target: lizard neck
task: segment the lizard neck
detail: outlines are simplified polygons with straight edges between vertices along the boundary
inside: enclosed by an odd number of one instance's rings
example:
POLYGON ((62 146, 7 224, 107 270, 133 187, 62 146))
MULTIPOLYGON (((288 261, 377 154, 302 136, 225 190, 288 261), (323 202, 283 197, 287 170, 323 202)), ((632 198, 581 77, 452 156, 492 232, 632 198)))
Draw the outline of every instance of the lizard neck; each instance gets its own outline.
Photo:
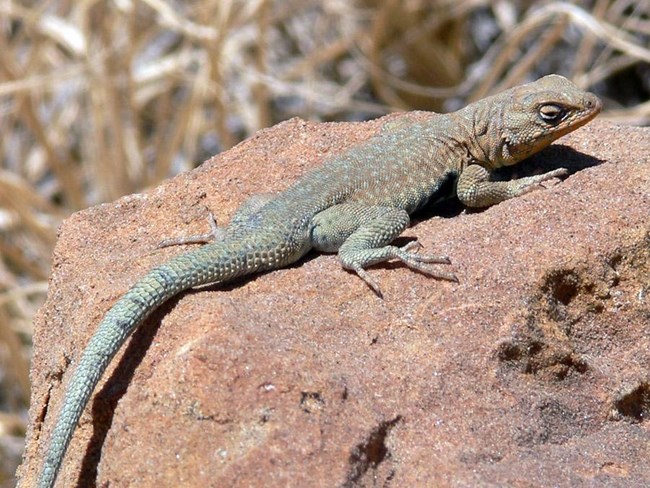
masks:
POLYGON ((467 152, 469 160, 467 164, 478 164, 488 169, 493 169, 503 166, 503 153, 502 132, 498 128, 503 126, 504 111, 503 105, 495 104, 490 105, 476 102, 453 114, 458 117, 458 124, 463 134, 463 139, 467 152))

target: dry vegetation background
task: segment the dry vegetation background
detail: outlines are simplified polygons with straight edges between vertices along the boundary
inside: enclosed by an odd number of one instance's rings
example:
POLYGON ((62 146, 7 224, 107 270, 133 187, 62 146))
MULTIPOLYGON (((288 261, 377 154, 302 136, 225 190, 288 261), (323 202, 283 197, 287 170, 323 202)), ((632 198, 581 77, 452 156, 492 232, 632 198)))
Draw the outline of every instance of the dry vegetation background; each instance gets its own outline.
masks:
POLYGON ((57 226, 71 212, 154 186, 164 178, 192 168, 211 155, 229 148, 259 129, 293 116, 314 120, 360 120, 397 110, 423 109, 447 112, 495 91, 553 72, 564 74, 586 89, 594 90, 605 100, 606 116, 621 123, 650 124, 650 0, 606 0, 559 2, 424 0, 194 0, 94 0, 0 1, 0 486, 9 486, 22 449, 29 389, 28 371, 32 316, 44 299, 57 226))

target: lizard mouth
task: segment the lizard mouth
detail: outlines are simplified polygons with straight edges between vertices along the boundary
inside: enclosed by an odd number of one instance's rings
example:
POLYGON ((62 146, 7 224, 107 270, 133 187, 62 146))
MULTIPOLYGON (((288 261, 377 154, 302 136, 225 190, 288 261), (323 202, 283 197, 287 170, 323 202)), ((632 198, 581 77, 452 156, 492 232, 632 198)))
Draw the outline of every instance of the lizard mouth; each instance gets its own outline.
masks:
POLYGON ((554 131, 553 140, 554 140, 586 124, 597 116, 602 111, 602 102, 599 97, 589 92, 586 92, 583 97, 581 104, 570 110, 566 118, 558 125, 554 131))

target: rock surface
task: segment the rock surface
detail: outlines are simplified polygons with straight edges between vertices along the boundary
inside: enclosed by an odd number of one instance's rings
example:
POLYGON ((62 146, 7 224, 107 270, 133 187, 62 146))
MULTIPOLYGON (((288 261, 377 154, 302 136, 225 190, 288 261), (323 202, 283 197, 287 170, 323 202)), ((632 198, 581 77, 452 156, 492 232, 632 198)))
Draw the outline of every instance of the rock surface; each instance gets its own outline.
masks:
MULTIPOLYGON (((165 305, 138 331, 114 361, 81 420, 62 469, 58 486, 99 486, 122 487, 224 487, 591 486, 650 486, 650 129, 617 127, 597 120, 542 153, 526 166, 567 166, 572 174, 563 182, 480 212, 460 213, 458 205, 447 205, 416 220, 405 236, 417 236, 427 251, 449 255, 461 283, 438 282, 395 263, 371 269, 386 296, 378 300, 360 279, 340 268, 335 255, 312 255, 295 266, 231 284, 191 291, 165 305)), ((56 249, 48 299, 36 322, 31 422, 20 487, 33 486, 48 437, 74 362, 105 312, 145 271, 184 249, 155 247, 163 238, 206 232, 206 206, 223 223, 250 194, 280 190, 323 158, 372 135, 384 121, 356 124, 314 124, 293 120, 261 132, 248 141, 153 190, 78 213, 64 223, 56 249)))

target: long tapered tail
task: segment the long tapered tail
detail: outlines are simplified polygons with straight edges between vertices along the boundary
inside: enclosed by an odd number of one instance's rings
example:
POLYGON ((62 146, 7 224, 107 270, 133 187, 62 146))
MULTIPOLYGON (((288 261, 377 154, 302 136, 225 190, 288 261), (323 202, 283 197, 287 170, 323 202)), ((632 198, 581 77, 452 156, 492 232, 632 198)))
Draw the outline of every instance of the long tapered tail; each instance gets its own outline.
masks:
POLYGON ((159 306, 168 299, 189 288, 203 284, 224 281, 260 270, 263 266, 251 261, 252 256, 242 252, 243 246, 233 246, 222 242, 207 245, 176 257, 164 264, 153 269, 139 281, 108 311, 83 353, 65 393, 64 402, 51 437, 37 488, 52 488, 74 431, 91 395, 110 362, 132 332, 159 306))

